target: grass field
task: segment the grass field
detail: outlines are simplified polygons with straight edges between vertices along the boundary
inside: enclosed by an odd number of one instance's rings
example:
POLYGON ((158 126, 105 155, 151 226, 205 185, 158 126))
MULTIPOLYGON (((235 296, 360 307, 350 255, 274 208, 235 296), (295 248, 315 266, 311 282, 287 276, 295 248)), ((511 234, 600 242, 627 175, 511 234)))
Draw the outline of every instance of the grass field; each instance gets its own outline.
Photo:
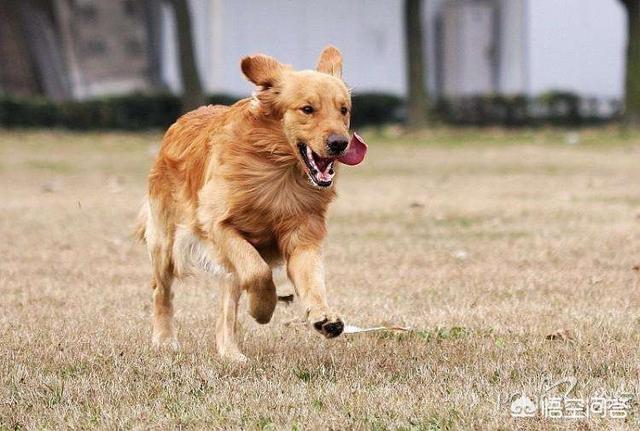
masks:
MULTIPOLYGON (((0 132, 0 429, 407 429, 437 430, 460 429, 639 429, 640 420, 637 397, 640 393, 640 270, 640 207, 640 135, 621 135, 614 129, 568 133, 558 131, 438 130, 411 137, 369 134, 370 154, 364 166, 343 169, 337 184, 340 196, 332 208, 325 256, 330 300, 349 323, 359 325, 402 324, 416 329, 408 334, 357 334, 326 341, 304 327, 283 324, 303 314, 295 305, 280 305, 271 324, 260 327, 242 312, 242 350, 251 359, 245 367, 223 363, 217 358, 214 342, 216 288, 205 276, 197 276, 176 288, 177 326, 182 349, 179 353, 156 352, 150 344, 150 269, 144 248, 130 241, 130 229, 144 194, 145 176, 159 142, 160 134, 77 134, 61 132, 0 132), (570 377, 578 382, 569 396, 587 401, 597 395, 633 394, 626 419, 602 418, 577 419, 511 418, 509 403, 521 394, 534 399, 556 380, 570 377)), ((547 397, 563 394, 565 386, 547 391, 547 397)))

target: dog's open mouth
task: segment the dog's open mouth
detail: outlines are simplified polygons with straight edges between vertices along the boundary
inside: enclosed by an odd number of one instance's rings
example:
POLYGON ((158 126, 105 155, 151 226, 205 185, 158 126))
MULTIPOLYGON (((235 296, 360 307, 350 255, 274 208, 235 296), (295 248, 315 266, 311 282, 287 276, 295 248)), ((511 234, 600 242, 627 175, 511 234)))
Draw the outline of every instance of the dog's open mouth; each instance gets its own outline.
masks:
POLYGON ((305 144, 300 142, 298 145, 299 151, 307 169, 307 173, 312 182, 319 187, 327 187, 331 186, 334 174, 333 164, 336 158, 326 158, 319 155, 313 151, 310 147, 305 144))
POLYGON ((314 152, 310 147, 303 142, 298 142, 298 148, 305 165, 306 171, 312 183, 320 187, 327 187, 331 186, 335 172, 333 167, 336 160, 347 165, 356 165, 360 163, 364 160, 368 147, 364 140, 356 133, 353 133, 350 143, 346 151, 342 154, 335 157, 323 157, 314 152))

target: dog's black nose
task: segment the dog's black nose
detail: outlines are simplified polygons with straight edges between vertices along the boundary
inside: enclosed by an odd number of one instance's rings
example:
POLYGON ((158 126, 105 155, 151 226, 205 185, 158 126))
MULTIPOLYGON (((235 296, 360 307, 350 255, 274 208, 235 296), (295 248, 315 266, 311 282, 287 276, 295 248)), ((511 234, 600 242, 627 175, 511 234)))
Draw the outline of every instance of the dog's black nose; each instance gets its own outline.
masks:
POLYGON ((349 143, 347 138, 343 136, 332 134, 327 139, 327 145, 330 153, 336 155, 341 153, 345 150, 349 143))

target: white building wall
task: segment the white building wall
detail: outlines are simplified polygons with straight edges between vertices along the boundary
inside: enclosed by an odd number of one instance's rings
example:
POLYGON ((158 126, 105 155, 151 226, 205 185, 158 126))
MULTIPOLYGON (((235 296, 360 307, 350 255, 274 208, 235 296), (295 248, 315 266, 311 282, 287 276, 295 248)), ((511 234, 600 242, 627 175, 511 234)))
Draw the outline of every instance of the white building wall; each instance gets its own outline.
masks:
MULTIPOLYGON (((270 0, 190 0, 200 69, 204 87, 209 93, 222 92, 242 96, 252 92, 252 86, 241 74, 240 61, 243 56, 261 52, 272 56, 299 69, 313 68, 323 47, 331 43, 340 49, 345 59, 344 78, 355 91, 376 91, 402 94, 405 90, 402 2, 394 0, 334 0, 312 1, 270 0)), ((165 8, 164 15, 165 22, 163 76, 173 91, 179 91, 180 84, 174 26, 170 10, 165 8)))
POLYGON ((529 47, 529 94, 537 94, 554 89, 574 91, 582 95, 620 98, 623 93, 625 50, 625 36, 626 18, 620 2, 616 0, 529 0, 527 14, 529 25, 528 43, 529 47))
MULTIPOLYGON (((210 21, 219 0, 189 0, 193 29, 196 59, 204 88, 208 90, 214 85, 216 74, 216 69, 211 67, 219 38, 215 32, 219 29, 210 21)), ((179 66, 176 27, 173 9, 165 2, 161 2, 162 35, 162 46, 161 77, 172 92, 177 93, 182 89, 179 66)))
POLYGON ((447 96, 467 96, 493 93, 497 89, 494 80, 496 73, 496 44, 495 31, 497 26, 496 19, 496 10, 493 3, 477 1, 469 2, 450 2, 443 8, 442 55, 442 93, 447 96))
MULTIPOLYGON (((197 57, 204 86, 209 93, 222 92, 243 96, 252 92, 252 85, 243 78, 238 64, 243 56, 259 52, 271 55, 297 68, 313 68, 320 50, 327 44, 334 44, 343 52, 345 59, 345 80, 357 91, 378 91, 404 95, 406 86, 402 0, 334 0, 312 1, 282 0, 189 0, 192 10, 197 57)), ((621 97, 623 92, 626 18, 618 0, 496 0, 501 9, 500 67, 498 73, 498 91, 506 94, 525 93, 534 95, 553 89, 576 91, 580 94, 604 97, 621 97)), ((162 75, 172 91, 180 91, 180 83, 174 24, 171 9, 165 6, 163 10, 164 25, 162 75)), ((435 19, 447 4, 459 0, 429 0, 424 2, 424 15, 428 84, 432 94, 436 93, 435 19)))
POLYGON ((497 92, 509 95, 513 94, 526 93, 528 88, 528 68, 527 43, 528 25, 526 19, 526 0, 498 0, 500 10, 499 23, 500 27, 498 44, 499 54, 498 86, 497 92))
POLYGON ((174 93, 179 93, 182 87, 181 84, 178 62, 176 36, 177 38, 174 16, 172 9, 166 2, 161 2, 162 8, 161 19, 162 23, 161 42, 162 49, 161 62, 161 78, 168 86, 170 91, 174 93))
POLYGON ((441 11, 447 0, 431 0, 427 1, 423 1, 423 31, 425 38, 425 49, 427 53, 425 58, 427 63, 426 68, 427 79, 429 94, 438 94, 436 66, 437 50, 437 41, 436 22, 441 11))

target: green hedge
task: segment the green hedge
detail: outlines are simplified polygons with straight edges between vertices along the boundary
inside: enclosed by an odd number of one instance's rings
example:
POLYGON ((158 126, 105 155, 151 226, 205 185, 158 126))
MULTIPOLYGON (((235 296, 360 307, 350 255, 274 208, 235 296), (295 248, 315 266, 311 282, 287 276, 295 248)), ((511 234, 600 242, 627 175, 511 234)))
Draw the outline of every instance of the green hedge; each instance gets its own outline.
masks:
MULTIPOLYGON (((169 127, 181 114, 181 105, 178 97, 171 95, 150 95, 135 94, 126 96, 108 97, 90 100, 56 103, 40 98, 24 99, 0 98, 0 126, 12 128, 19 127, 57 127, 81 130, 104 129, 136 130, 169 127)), ((400 120, 401 98, 382 94, 361 94, 354 96, 353 123, 358 126, 383 123, 400 120)), ((207 103, 231 105, 240 98, 229 95, 219 94, 208 97, 207 103)))
MULTIPOLYGON (((57 127, 81 130, 102 129, 139 130, 169 127, 181 114, 181 105, 178 97, 166 94, 152 95, 135 94, 126 96, 109 97, 91 100, 56 103, 43 99, 26 99, 0 98, 0 127, 57 127)), ((617 118, 622 110, 619 101, 582 98, 572 93, 555 91, 533 98, 524 96, 482 95, 439 100, 433 107, 434 115, 445 123, 480 126, 489 125, 518 126, 533 126, 547 124, 569 126, 598 123, 617 118)), ((352 125, 356 128, 402 122, 404 117, 404 100, 394 95, 375 93, 361 93, 353 95, 352 125)), ((229 105, 240 99, 231 95, 219 94, 208 97, 208 103, 229 105)))
POLYGON ((581 97, 574 93, 562 91, 551 91, 536 97, 529 97, 520 94, 511 96, 499 95, 479 95, 445 99, 439 100, 434 108, 437 116, 444 122, 458 125, 487 126, 491 125, 510 126, 539 126, 543 125, 574 126, 597 124, 620 118, 622 106, 618 100, 581 97))
POLYGON ((403 121, 404 111, 404 100, 398 96, 379 93, 364 93, 360 94, 356 94, 352 96, 352 113, 351 120, 353 127, 359 127, 371 125, 377 126, 389 123, 399 123, 403 121))

